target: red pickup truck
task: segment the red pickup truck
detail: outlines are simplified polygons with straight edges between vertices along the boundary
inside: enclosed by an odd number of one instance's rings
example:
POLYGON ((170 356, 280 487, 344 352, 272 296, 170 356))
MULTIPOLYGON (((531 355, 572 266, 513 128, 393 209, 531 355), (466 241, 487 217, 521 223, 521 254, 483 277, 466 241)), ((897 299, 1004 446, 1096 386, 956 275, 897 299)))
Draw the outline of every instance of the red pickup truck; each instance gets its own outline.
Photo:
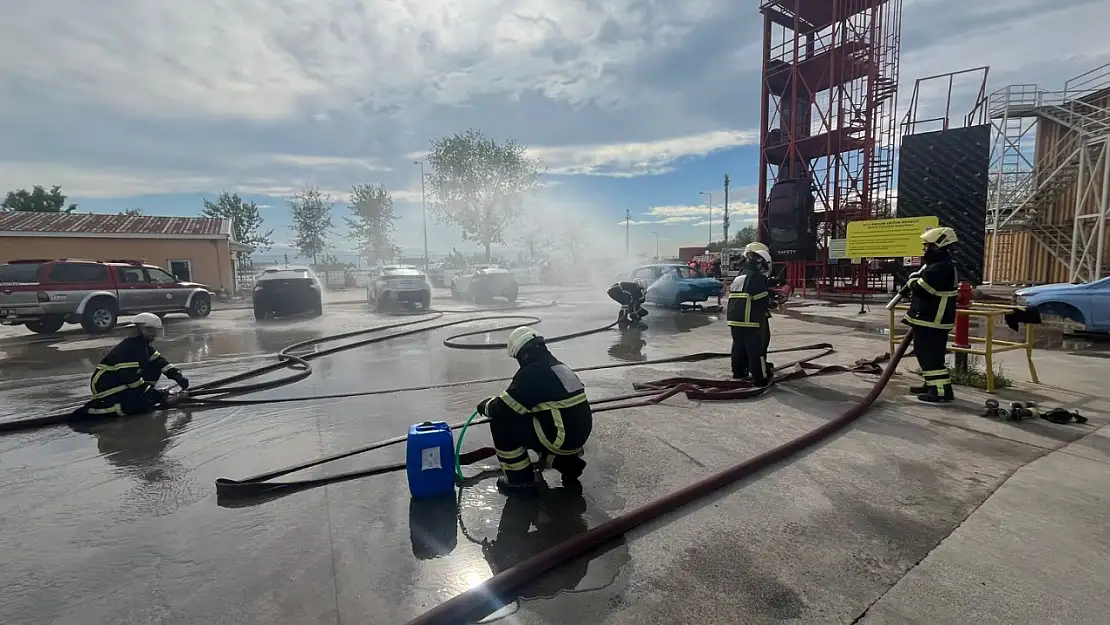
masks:
POLYGON ((161 268, 149 265, 140 260, 99 261, 78 259, 18 260, 0 265, 0 325, 24 325, 35 333, 55 333, 66 323, 80 324, 89 333, 105 333, 115 327, 118 317, 146 312, 162 315, 177 312, 185 313, 194 318, 207 317, 211 311, 212 292, 202 284, 181 281, 161 268))

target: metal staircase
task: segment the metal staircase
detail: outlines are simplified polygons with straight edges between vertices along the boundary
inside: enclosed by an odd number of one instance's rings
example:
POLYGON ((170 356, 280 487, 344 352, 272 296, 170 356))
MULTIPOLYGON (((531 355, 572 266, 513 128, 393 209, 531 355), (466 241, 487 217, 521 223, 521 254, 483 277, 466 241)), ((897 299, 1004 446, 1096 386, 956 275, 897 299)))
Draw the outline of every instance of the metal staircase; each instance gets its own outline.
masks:
MULTIPOLYGON (((1071 280, 1089 281, 1110 273, 1110 269, 1096 251, 1099 214, 1054 215, 1063 194, 1075 192, 1086 198, 1076 203, 1085 207, 1090 199, 1099 202, 1098 193, 1092 198, 1088 191, 1093 173, 1101 173, 1100 167, 1110 167, 1110 106, 1099 106, 1095 97, 1110 89, 1110 68, 1109 64, 1070 81, 1064 92, 1048 92, 1031 85, 1013 85, 992 93, 989 100, 990 114, 998 134, 996 146, 1001 148, 993 163, 992 195, 987 227, 989 232, 1018 228, 1027 229, 1052 257, 1069 268, 1071 280), (1070 129, 1050 146, 1039 146, 1034 160, 1030 121, 1049 120, 1070 129), (1083 78, 1079 89, 1069 87, 1083 78)), ((994 268, 997 237, 992 245, 992 273, 994 268)))

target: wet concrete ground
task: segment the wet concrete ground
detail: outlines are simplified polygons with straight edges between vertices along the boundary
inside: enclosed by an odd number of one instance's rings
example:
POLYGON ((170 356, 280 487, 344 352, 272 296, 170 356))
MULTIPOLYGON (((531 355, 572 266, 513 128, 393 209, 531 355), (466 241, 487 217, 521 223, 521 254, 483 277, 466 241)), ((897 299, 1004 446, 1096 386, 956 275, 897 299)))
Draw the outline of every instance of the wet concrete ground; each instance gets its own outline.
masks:
MULTIPOLYGON (((83 429, 57 428, 0 438, 0 550, 7 565, 0 571, 0 623, 400 623, 566 537, 808 430, 835 415, 864 393, 871 381, 859 375, 801 382, 754 402, 700 405, 677 399, 671 406, 604 413, 591 440, 582 497, 557 487, 532 503, 507 502, 488 479, 462 490, 460 523, 453 502, 412 505, 403 474, 368 478, 303 492, 252 507, 218 507, 213 482, 218 477, 241 478, 401 434, 414 421, 464 419, 478 400, 503 388, 498 384, 338 400, 162 414, 83 429)), ((766 478, 680 514, 541 579, 493 617, 526 624, 595 623, 852 623, 1021 465, 1089 430, 965 421, 963 407, 922 418, 897 395, 858 429, 766 478)), ((171 321, 161 351, 198 383, 271 361, 271 353, 295 341, 396 321, 353 306, 335 306, 321 318, 255 324, 247 311, 219 311, 208 319, 171 321)), ((512 375, 516 365, 502 353, 444 350, 439 341, 462 326, 321 358, 311 379, 260 396, 291 397, 512 375)), ((0 344, 0 419, 33 415, 82 400, 89 369, 116 339, 75 336, 59 342, 0 344)), ((716 314, 653 313, 642 337, 608 332, 553 346, 572 367, 690 353, 727 350, 727 329, 716 314)), ((882 349, 876 340, 850 331, 779 319, 774 347, 832 340, 843 353, 832 360, 847 363, 882 349)), ((613 370, 583 376, 595 398, 629 392, 631 382, 683 374, 720 377, 728 366, 723 362, 613 370)), ((520 311, 544 318, 538 330, 553 335, 602 325, 613 319, 613 306, 581 300, 559 308, 520 311)), ((403 446, 313 470, 316 475, 402 460, 403 446)), ((485 430, 475 430, 468 448, 490 444, 485 430)))

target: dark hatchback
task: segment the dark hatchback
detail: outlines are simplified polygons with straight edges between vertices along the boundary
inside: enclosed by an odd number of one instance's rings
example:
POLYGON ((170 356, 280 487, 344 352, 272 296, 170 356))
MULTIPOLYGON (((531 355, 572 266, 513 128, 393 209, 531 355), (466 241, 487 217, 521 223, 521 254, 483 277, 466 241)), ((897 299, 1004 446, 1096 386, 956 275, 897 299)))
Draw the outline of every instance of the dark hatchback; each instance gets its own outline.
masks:
POLYGON ((280 316, 309 313, 314 317, 322 315, 322 289, 319 281, 313 272, 307 268, 283 268, 281 269, 268 269, 257 279, 253 292, 253 304, 255 320, 260 320, 280 316))

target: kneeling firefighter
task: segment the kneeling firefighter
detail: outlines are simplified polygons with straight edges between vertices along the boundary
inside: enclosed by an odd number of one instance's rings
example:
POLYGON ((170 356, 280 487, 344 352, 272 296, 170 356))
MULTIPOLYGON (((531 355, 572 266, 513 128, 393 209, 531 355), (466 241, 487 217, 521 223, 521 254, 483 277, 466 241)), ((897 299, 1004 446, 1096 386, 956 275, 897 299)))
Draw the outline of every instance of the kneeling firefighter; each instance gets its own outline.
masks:
POLYGON ((649 312, 642 307, 646 298, 644 289, 637 281, 621 281, 611 286, 606 294, 622 306, 618 314, 618 326, 622 329, 633 327, 641 329, 646 327, 641 321, 649 312))
POLYGON ((738 379, 751 377, 753 384, 764 387, 770 383, 772 372, 766 360, 768 341, 766 334, 768 313, 772 296, 767 277, 770 270, 771 256, 765 245, 753 243, 745 249, 744 262, 739 275, 733 280, 730 286, 727 320, 732 336, 731 364, 733 377, 738 379))
POLYGON ((910 309, 902 321, 913 327, 913 347, 925 382, 923 386, 911 387, 910 392, 917 395, 919 400, 927 402, 951 402, 954 398, 952 383, 945 359, 949 334, 955 323, 958 294, 958 275, 950 254, 950 246, 958 241, 953 228, 939 227, 927 230, 921 237, 924 247, 922 268, 912 274, 899 295, 911 298, 910 309))
POLYGON ((536 451, 541 457, 540 470, 548 466, 560 472, 564 483, 576 483, 587 464, 581 457, 584 446, 592 430, 592 412, 582 383, 575 372, 552 355, 541 336, 529 327, 520 327, 512 332, 507 343, 507 353, 521 365, 507 389, 498 396, 486 399, 479 403, 477 412, 490 418, 491 433, 502 473, 496 485, 504 492, 534 491, 537 487, 536 472, 528 451, 536 451))
POLYGON ((167 391, 155 388, 155 383, 164 375, 178 384, 183 391, 189 388, 189 381, 180 371, 166 360, 153 346, 154 339, 162 335, 163 325, 159 317, 150 313, 141 313, 133 318, 134 331, 131 336, 124 339, 101 360, 91 378, 92 400, 78 410, 78 414, 94 416, 111 415, 122 416, 148 413, 169 403, 169 395, 167 391))

